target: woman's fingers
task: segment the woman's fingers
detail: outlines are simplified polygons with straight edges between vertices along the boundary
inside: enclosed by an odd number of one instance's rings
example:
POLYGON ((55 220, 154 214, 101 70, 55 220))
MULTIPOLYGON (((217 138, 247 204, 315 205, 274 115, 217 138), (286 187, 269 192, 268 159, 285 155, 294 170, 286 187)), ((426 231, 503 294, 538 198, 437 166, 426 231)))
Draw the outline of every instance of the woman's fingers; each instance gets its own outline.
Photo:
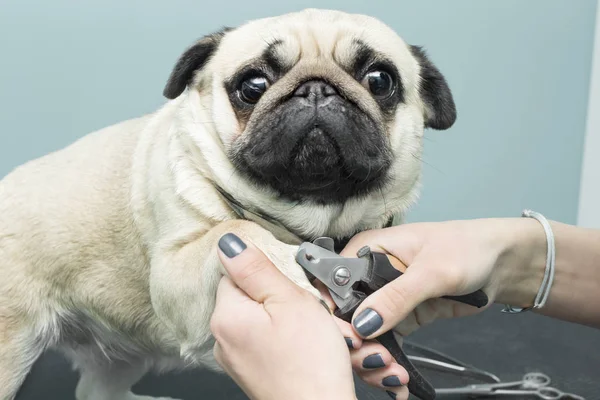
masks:
POLYGON ((351 324, 339 318, 333 317, 340 330, 345 339, 347 345, 349 349, 354 350, 358 349, 362 346, 363 340, 355 331, 352 327, 351 324))
POLYGON ((354 314, 352 323, 354 328, 360 336, 366 339, 371 339, 391 329, 402 321, 413 312, 415 308, 428 299, 440 297, 445 287, 445 283, 431 278, 431 270, 425 266, 414 264, 400 277, 392 281, 379 290, 369 296, 363 301, 354 314))
MULTIPOLYGON (((390 365, 376 370, 370 371, 357 372, 357 375, 366 383, 374 387, 382 388, 387 390, 392 389, 397 389, 407 384, 403 384, 403 377, 406 373, 402 367, 396 363, 391 363, 390 365)), ((405 383, 409 383, 407 379, 405 383)))
POLYGON ((234 233, 227 233, 221 237, 218 243, 219 250, 218 255, 221 262, 233 283, 243 291, 250 298, 258 303, 264 303, 267 299, 278 298, 288 298, 292 294, 299 292, 298 287, 277 268, 263 252, 251 243, 246 243, 234 233))
MULTIPOLYGON (((361 347, 362 343, 362 339, 356 332, 352 327, 351 324, 339 318, 333 317, 340 330, 345 339, 346 343, 350 349, 357 349, 361 347)), ((312 283, 319 291, 323 297, 323 299, 331 311, 335 311, 337 307, 331 296, 327 287, 319 280, 315 279, 312 283)))
POLYGON ((351 351, 351 361, 354 369, 359 378, 369 385, 375 387, 385 390, 391 398, 401 400, 407 400, 409 395, 407 387, 409 376, 405 369, 396 362, 388 351, 383 346, 376 342, 370 341, 365 341, 360 349, 351 351))
POLYGON ((404 387, 396 388, 387 388, 385 389, 390 398, 398 400, 408 400, 409 398, 409 392, 408 388, 403 386, 404 387))
MULTIPOLYGON (((389 376, 393 376, 397 377, 400 384, 405 385, 408 383, 409 377, 405 369, 397 363, 387 349, 376 341, 365 341, 359 349, 351 351, 351 361, 354 371, 366 382, 375 386, 384 387, 382 381, 389 376)), ((386 382, 392 382, 393 378, 389 378, 386 382)))
POLYGON ((388 351, 382 345, 377 342, 371 341, 365 341, 360 349, 351 351, 351 361, 354 369, 359 378, 369 385, 386 391, 390 398, 401 400, 407 400, 409 397, 409 392, 406 386, 409 380, 409 376, 405 369, 396 362, 388 351))

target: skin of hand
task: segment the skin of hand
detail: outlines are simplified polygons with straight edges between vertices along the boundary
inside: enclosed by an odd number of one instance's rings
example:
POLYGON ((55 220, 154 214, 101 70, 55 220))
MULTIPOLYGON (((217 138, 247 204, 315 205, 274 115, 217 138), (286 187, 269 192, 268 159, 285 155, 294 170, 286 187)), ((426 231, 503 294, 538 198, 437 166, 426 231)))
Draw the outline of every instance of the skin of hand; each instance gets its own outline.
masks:
MULTIPOLYGON (((389 385, 407 384, 408 378, 406 371, 398 365, 385 348, 372 339, 384 332, 393 329, 400 344, 403 337, 437 319, 470 315, 484 310, 453 301, 439 298, 445 295, 464 295, 482 288, 488 296, 490 304, 497 300, 520 306, 530 305, 542 281, 546 255, 546 245, 544 231, 537 221, 523 218, 511 218, 412 224, 403 225, 360 233, 351 240, 341 254, 348 257, 356 256, 357 251, 364 246, 370 246, 372 250, 393 255, 409 268, 403 275, 367 298, 355 312, 352 325, 340 320, 338 324, 344 336, 352 340, 351 358, 353 367, 358 376, 368 384, 396 393, 396 399, 407 399, 408 395, 404 388, 389 385), (514 267, 529 264, 536 267, 525 273, 514 267), (522 289, 518 291, 509 288, 518 286, 522 289)), ((317 285, 323 294, 327 290, 321 285, 317 285)), ((333 309, 335 305, 330 301, 329 306, 333 309)))
POLYGON ((250 243, 244 243, 237 235, 227 234, 219 240, 219 257, 228 275, 221 279, 218 289, 215 308, 211 321, 211 330, 216 340, 214 351, 215 359, 252 400, 306 399, 334 399, 345 400, 356 399, 349 350, 333 317, 314 296, 301 289, 282 274, 260 250, 250 243))

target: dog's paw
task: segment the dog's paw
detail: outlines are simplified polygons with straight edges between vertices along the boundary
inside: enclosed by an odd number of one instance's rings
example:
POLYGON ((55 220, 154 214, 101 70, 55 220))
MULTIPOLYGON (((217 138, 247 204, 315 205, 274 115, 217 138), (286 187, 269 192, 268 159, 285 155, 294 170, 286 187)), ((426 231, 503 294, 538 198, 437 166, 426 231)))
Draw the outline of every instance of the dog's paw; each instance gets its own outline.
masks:
POLYGON ((280 241, 271 245, 267 245, 261 246, 261 249, 279 270, 297 285, 301 288, 309 292, 319 300, 322 301, 324 300, 322 295, 317 288, 314 287, 308 279, 304 270, 296 261, 296 254, 298 250, 298 246, 282 244, 280 241))

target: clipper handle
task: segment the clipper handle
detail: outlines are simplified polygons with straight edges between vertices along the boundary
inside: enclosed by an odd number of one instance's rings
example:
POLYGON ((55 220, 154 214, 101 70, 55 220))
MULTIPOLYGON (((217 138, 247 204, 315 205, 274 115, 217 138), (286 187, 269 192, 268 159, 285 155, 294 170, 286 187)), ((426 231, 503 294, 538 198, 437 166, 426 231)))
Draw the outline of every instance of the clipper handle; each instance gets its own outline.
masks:
MULTIPOLYGON (((412 363, 397 342, 392 331, 387 331, 375 339, 388 350, 397 362, 407 370, 409 377, 408 389, 411 394, 422 400, 434 400, 437 396, 434 388, 412 363)), ((408 269, 401 261, 394 257, 383 253, 374 252, 370 253, 371 261, 370 281, 367 288, 362 288, 366 296, 380 289, 388 283, 402 275, 408 269)), ((461 302, 478 308, 487 305, 489 300, 486 294, 481 290, 462 296, 443 296, 445 298, 461 302)), ((336 316, 348 322, 351 322, 352 314, 364 299, 363 297, 360 301, 354 303, 352 313, 349 307, 345 310, 336 310, 336 316)))
POLYGON ((400 365, 405 368, 409 376, 409 381, 407 387, 411 394, 422 400, 434 400, 436 397, 436 392, 433 386, 432 386, 412 363, 396 340, 392 331, 387 331, 375 339, 387 349, 398 363, 400 365))

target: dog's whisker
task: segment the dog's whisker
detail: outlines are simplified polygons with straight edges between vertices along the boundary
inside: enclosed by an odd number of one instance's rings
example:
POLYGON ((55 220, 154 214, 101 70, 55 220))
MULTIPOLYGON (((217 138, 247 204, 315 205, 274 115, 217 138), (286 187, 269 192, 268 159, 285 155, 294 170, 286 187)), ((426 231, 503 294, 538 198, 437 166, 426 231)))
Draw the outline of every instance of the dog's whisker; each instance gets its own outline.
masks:
POLYGON ((445 175, 445 173, 444 172, 433 165, 425 161, 425 160, 418 156, 412 153, 410 155, 422 163, 425 164, 434 169, 438 172, 445 175))
POLYGON ((385 198, 385 194, 381 183, 378 183, 378 188, 381 195, 382 201, 384 205, 384 214, 387 214, 388 206, 387 208, 387 203, 385 198))

